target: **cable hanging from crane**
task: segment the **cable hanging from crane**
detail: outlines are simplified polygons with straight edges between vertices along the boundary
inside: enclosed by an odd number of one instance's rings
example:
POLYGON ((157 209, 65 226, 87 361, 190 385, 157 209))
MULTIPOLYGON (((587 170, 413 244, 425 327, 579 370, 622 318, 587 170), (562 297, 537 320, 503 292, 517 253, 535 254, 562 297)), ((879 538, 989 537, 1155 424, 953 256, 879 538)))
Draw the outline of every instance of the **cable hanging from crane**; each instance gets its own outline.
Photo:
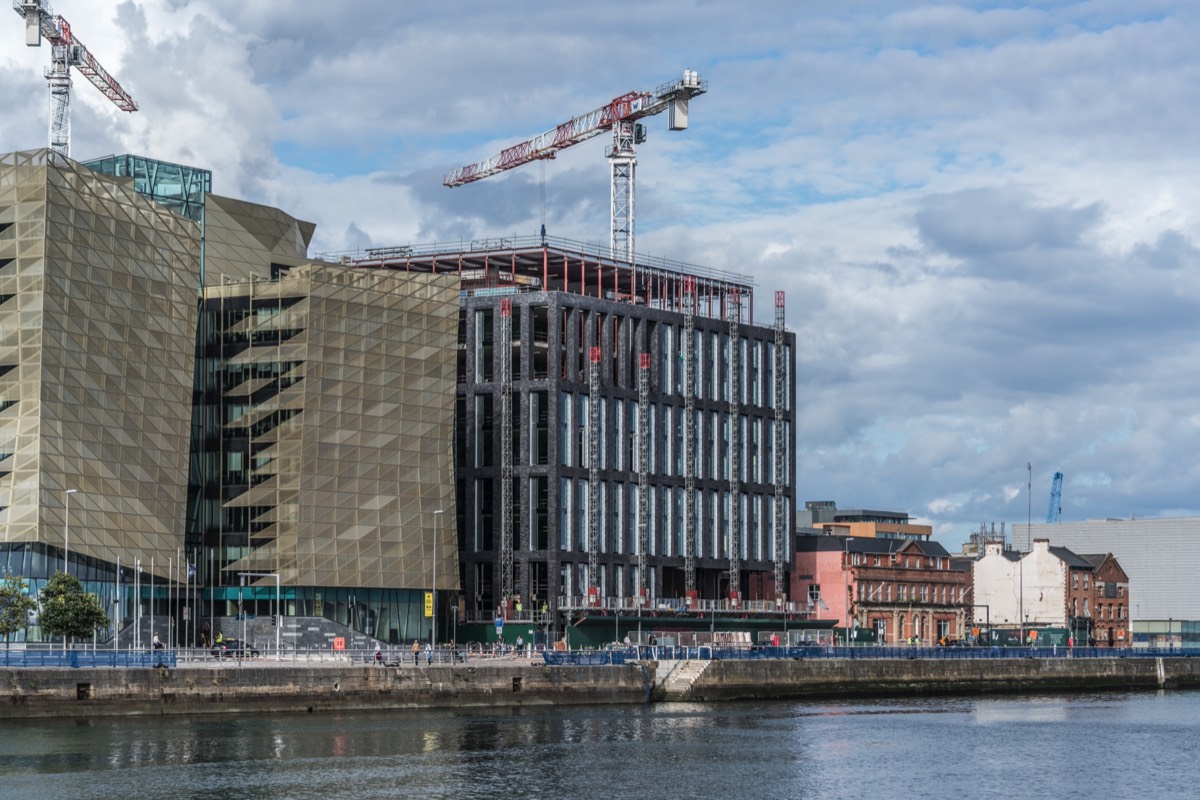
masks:
POLYGON ((99 63, 80 39, 74 35, 70 24, 61 16, 56 14, 47 0, 13 0, 13 9, 26 20, 26 44, 31 47, 39 47, 43 37, 51 43, 51 65, 45 72, 50 92, 49 146, 52 150, 70 156, 70 97, 71 81, 69 70, 71 66, 82 74, 121 110, 131 112, 138 109, 137 103, 99 63))

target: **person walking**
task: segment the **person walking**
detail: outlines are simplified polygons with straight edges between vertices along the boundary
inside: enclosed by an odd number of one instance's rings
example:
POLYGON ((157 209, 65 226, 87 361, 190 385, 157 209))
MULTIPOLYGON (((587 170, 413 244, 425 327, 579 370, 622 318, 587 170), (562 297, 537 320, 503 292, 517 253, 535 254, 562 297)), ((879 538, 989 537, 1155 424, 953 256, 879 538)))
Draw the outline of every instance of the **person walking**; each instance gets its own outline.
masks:
POLYGON ((383 656, 381 646, 377 644, 374 655, 375 665, 380 668, 383 664, 383 656))
POLYGON ((426 643, 425 648, 427 666, 432 664, 433 652, 432 643, 426 643))
POLYGON ((414 661, 414 667, 419 663, 419 658, 420 646, 418 640, 414 639, 412 643, 411 650, 414 661))

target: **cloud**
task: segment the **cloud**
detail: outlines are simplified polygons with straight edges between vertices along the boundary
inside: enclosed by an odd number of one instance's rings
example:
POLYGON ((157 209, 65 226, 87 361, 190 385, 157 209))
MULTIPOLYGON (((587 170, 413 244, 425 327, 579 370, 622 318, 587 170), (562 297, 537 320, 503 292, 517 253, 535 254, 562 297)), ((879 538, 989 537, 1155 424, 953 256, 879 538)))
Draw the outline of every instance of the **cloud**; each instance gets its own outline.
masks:
MULTIPOLYGON (((1037 4, 911 3, 798 4, 779 0, 734 5, 647 0, 615 16, 605 5, 462 2, 452 7, 365 0, 346 13, 283 0, 128 0, 100 10, 62 0, 59 10, 142 106, 133 116, 119 112, 82 79, 74 82, 73 151, 83 157, 128 150, 213 169, 216 192, 279 206, 318 225, 313 251, 536 234, 607 243, 610 171, 603 136, 563 152, 555 159, 451 191, 441 176, 636 89, 649 89, 691 67, 709 81, 709 92, 693 101, 688 131, 667 133, 662 117, 647 120, 651 138, 639 148, 636 218, 638 252, 746 275, 756 286, 755 318, 770 322, 774 289, 787 292, 787 324, 797 334, 797 495, 908 510, 928 520, 951 548, 982 522, 1024 522, 1028 507, 1045 508, 1053 472, 1064 471, 1063 513, 1069 519, 1198 511, 1196 396, 1200 358, 1200 199, 1200 54, 1200 9, 1171 0, 1120 4, 1061 0, 1037 4), (1033 497, 1028 497, 1026 462, 1034 464, 1033 497)), ((46 128, 45 50, 19 49, 20 19, 0 16, 1 139, 5 151, 43 146, 46 128)))

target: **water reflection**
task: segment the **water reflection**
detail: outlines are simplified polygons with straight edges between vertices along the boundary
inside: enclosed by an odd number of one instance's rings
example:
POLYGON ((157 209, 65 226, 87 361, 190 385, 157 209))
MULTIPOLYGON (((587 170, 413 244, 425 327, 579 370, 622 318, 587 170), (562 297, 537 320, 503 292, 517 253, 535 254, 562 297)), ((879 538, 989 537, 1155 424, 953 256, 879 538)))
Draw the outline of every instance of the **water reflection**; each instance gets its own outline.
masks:
POLYGON ((1170 796, 1190 770, 1191 754, 1199 744, 1200 694, 1168 693, 1066 697, 916 699, 844 702, 707 705, 662 704, 653 707, 543 708, 496 712, 398 712, 26 721, 0 723, 0 771, 4 798, 203 798, 456 797, 716 797, 971 797, 1010 794, 1023 775, 1037 775, 1038 786, 1018 793, 1061 798, 1089 796, 1102 787, 1108 797, 1135 796, 1098 780, 1096 764, 1129 778, 1119 785, 1139 787, 1136 796, 1170 796))

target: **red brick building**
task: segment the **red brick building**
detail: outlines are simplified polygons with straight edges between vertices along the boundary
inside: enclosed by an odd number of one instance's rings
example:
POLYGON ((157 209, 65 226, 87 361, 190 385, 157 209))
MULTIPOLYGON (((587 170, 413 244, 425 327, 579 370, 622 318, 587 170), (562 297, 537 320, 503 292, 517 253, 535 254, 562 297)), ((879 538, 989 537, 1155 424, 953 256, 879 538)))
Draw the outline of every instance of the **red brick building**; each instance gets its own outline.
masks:
POLYGON ((966 638, 972 617, 971 571, 959 567, 940 543, 925 541, 817 535, 798 537, 790 597, 821 619, 837 618, 839 626, 874 630, 877 642, 890 644, 907 643, 914 637, 922 645, 933 645, 942 639, 966 638))

